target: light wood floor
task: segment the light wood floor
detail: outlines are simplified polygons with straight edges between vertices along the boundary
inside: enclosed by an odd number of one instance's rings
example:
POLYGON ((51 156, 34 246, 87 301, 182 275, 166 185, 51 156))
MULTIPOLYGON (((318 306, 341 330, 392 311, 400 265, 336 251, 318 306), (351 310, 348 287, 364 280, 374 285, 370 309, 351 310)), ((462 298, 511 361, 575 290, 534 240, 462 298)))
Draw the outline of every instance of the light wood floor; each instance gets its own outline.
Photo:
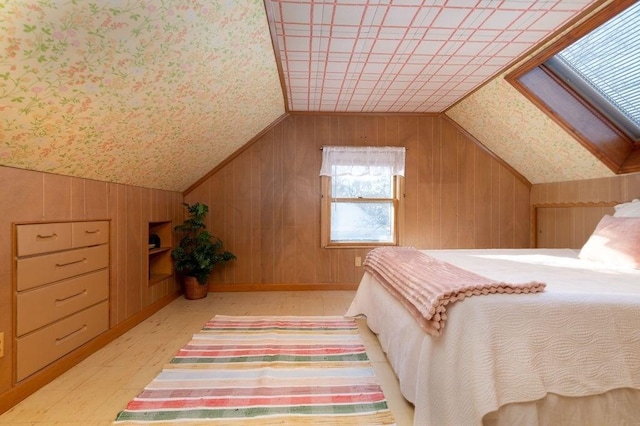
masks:
MULTIPOLYGON (((206 299, 190 301, 180 297, 148 319, 73 368, 7 412, 0 416, 0 425, 59 425, 108 426, 115 418, 116 414, 152 380, 173 356, 206 322, 216 314, 233 315, 342 315, 347 310, 354 295, 352 291, 323 291, 319 292, 265 292, 243 293, 210 293, 206 299)), ((399 390, 397 380, 378 344, 377 338, 368 330, 364 321, 359 321, 360 333, 390 407, 399 426, 411 425, 413 420, 413 407, 403 399, 399 390)))

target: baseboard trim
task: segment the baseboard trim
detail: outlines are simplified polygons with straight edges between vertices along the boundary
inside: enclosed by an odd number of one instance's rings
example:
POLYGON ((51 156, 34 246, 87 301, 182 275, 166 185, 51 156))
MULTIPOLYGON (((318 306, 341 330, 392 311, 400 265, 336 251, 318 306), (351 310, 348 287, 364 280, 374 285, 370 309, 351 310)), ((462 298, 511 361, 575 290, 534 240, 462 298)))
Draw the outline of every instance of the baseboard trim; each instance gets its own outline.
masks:
POLYGON ((209 285, 209 292, 245 292, 268 291, 355 291, 358 287, 358 283, 273 283, 229 284, 213 283, 209 285))
POLYGON ((85 359, 134 327, 161 309, 180 296, 180 292, 176 291, 162 298, 150 305, 78 348, 55 361, 51 364, 20 382, 15 384, 12 388, 0 394, 0 415, 8 410, 85 359))

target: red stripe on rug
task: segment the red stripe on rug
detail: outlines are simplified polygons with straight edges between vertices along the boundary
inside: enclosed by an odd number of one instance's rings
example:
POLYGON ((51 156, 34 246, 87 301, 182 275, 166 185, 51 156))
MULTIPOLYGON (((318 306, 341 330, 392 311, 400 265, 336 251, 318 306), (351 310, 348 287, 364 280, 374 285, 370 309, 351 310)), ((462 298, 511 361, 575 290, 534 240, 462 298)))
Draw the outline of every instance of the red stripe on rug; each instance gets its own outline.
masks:
POLYGON ((180 389, 145 389, 137 398, 159 399, 180 398, 193 398, 225 396, 281 396, 285 393, 289 396, 307 395, 363 393, 373 393, 381 391, 378 384, 374 385, 329 386, 301 386, 285 388, 278 387, 228 388, 180 389))
POLYGON ((202 408, 217 408, 240 407, 265 406, 286 406, 309 405, 346 404, 380 402, 385 400, 384 396, 382 392, 373 392, 375 393, 352 395, 324 395, 302 396, 272 396, 268 397, 208 398, 186 399, 156 400, 152 401, 145 400, 143 401, 134 399, 127 406, 127 410, 146 410, 169 409, 202 408))

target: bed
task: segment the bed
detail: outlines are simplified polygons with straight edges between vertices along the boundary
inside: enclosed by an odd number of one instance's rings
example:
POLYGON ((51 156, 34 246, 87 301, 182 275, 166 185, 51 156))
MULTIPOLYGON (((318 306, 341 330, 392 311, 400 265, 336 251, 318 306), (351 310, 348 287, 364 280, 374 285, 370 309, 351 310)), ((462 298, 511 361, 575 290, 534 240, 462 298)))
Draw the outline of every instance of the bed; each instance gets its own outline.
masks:
POLYGON ((553 249, 431 250, 423 252, 433 258, 500 282, 517 282, 539 281, 546 285, 543 291, 535 294, 496 294, 468 297, 447 306, 445 325, 439 337, 427 332, 399 299, 393 296, 374 274, 366 269, 347 316, 366 315, 368 327, 376 334, 399 380, 402 393, 415 407, 414 425, 640 424, 640 242, 640 210, 640 200, 617 206, 615 216, 605 216, 581 250, 553 249))

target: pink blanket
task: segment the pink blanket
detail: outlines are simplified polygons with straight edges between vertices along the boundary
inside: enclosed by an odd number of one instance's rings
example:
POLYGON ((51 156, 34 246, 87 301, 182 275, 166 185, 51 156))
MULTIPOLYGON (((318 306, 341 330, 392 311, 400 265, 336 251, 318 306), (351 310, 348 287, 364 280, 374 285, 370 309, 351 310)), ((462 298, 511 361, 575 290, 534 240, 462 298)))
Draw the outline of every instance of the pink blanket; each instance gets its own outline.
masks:
POLYGON ((405 306, 427 333, 437 336, 441 335, 446 319, 446 309, 449 304, 469 296, 502 293, 512 294, 533 293, 543 291, 545 284, 536 282, 517 284, 498 282, 431 257, 413 248, 405 247, 382 247, 371 250, 365 258, 364 268, 376 278, 385 288, 405 306))

